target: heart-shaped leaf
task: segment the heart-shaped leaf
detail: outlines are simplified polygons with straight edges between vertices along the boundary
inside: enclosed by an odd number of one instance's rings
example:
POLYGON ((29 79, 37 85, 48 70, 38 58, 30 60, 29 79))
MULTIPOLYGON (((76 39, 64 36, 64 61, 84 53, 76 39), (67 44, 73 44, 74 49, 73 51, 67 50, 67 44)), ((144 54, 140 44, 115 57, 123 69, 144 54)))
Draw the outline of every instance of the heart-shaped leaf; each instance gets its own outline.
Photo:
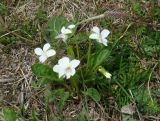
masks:
POLYGON ((67 21, 64 17, 60 16, 56 16, 56 17, 51 18, 48 23, 48 30, 50 34, 50 39, 53 39, 51 40, 55 39, 55 38, 60 32, 62 27, 66 25, 67 21))
POLYGON ((88 88, 86 92, 84 92, 85 95, 90 96, 93 100, 97 102, 100 101, 101 97, 98 91, 94 88, 88 88))
POLYGON ((51 69, 48 65, 40 64, 34 64, 34 66, 33 64, 31 68, 34 74, 39 77, 44 77, 44 78, 53 80, 58 81, 59 80, 58 75, 58 74, 53 71, 52 68, 51 69))

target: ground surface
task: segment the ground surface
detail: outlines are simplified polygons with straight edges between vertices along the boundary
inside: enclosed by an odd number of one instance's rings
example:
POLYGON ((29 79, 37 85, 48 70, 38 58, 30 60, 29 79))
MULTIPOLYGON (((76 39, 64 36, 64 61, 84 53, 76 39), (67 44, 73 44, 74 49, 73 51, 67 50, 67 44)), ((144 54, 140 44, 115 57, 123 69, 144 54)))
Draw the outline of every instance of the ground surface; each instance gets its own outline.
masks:
MULTIPOLYGON (((130 9, 130 4, 124 0, 115 0, 111 1, 101 0, 84 0, 80 1, 76 0, 37 0, 6 0, 1 3, 6 6, 6 8, 0 7, 1 14, 0 17, 0 23, 2 30, 0 34, 0 110, 6 107, 11 107, 17 110, 23 110, 19 107, 24 105, 25 111, 28 110, 25 116, 26 118, 30 113, 30 109, 33 109, 40 113, 42 120, 47 120, 46 112, 42 101, 43 97, 43 89, 39 90, 37 95, 33 89, 32 91, 31 83, 35 78, 32 73, 30 66, 38 61, 34 53, 34 48, 38 45, 45 41, 40 30, 47 25, 47 21, 50 17, 58 15, 62 15, 68 19, 66 20, 71 20, 76 17, 78 20, 82 20, 91 16, 94 16, 102 13, 105 11, 109 11, 108 13, 109 19, 113 25, 112 28, 113 32, 117 31, 118 27, 125 26, 126 17, 132 12, 130 9), (39 15, 39 21, 36 17, 37 13, 40 7, 45 13, 45 19, 39 15), (114 13, 113 15, 111 11, 124 11, 121 13, 114 13), (119 20, 120 17, 124 18, 124 20, 119 20), (123 12, 128 14, 123 16, 123 12)), ((104 111, 104 107, 100 104, 96 108, 94 102, 89 102, 89 111, 85 115, 92 115, 94 121, 102 121, 111 120, 109 121, 119 120, 121 115, 119 109, 115 106, 109 108, 110 113, 104 111)), ((63 113, 65 117, 69 117, 67 118, 73 117, 78 113, 82 111, 82 102, 73 105, 74 101, 71 101, 67 106, 63 113)), ((138 22, 145 22, 155 29, 155 31, 160 31, 157 25, 159 25, 156 20, 152 20, 140 21, 136 18, 138 22)), ((144 67, 148 64, 155 65, 158 59, 151 58, 154 60, 141 59, 141 62, 144 67)), ((160 120, 160 115, 152 116, 148 115, 144 115, 144 119, 156 120, 160 120)), ((151 5, 141 0, 142 7, 145 7, 145 11, 150 10, 151 5)), ((88 27, 98 23, 91 22, 87 25, 81 28, 88 31, 89 31, 88 27)), ((157 76, 157 80, 160 79, 160 71, 158 67, 157 67, 155 72, 157 76)), ((151 88, 155 88, 156 89, 160 88, 160 84, 154 82, 151 88)), ((112 97, 107 99, 112 103, 112 97)), ((136 47, 136 42, 132 44, 136 47)), ((0 121, 2 117, 0 113, 0 121)), ((135 16, 130 16, 129 19, 135 16)), ((121 35, 123 36, 123 32, 121 35)))

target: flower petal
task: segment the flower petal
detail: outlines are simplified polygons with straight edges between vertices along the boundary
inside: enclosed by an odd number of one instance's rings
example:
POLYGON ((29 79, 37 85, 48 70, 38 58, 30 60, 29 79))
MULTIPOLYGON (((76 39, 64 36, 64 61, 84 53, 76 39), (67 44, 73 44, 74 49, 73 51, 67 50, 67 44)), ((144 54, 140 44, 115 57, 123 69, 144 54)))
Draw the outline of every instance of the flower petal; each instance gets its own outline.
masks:
POLYGON ((75 59, 70 62, 72 68, 76 68, 80 63, 80 61, 75 59))
POLYGON ((50 57, 55 55, 56 53, 56 51, 52 49, 48 50, 46 53, 47 57, 50 57))
POLYGON ((70 29, 72 29, 76 27, 74 26, 76 25, 72 24, 67 27, 70 29))
POLYGON ((70 69, 72 70, 65 72, 65 75, 67 79, 68 79, 76 73, 75 69, 73 68, 70 69))
POLYGON ((70 74, 72 77, 76 72, 74 68, 73 67, 72 70, 70 74))
POLYGON ((42 55, 39 57, 39 61, 42 63, 44 63, 47 59, 48 58, 44 55, 42 55))
POLYGON ((73 32, 69 29, 66 29, 64 34, 69 34, 73 32))
POLYGON ((64 34, 60 34, 55 37, 56 39, 63 38, 64 34))
POLYGON ((69 29, 64 28, 66 27, 62 27, 61 32, 63 34, 69 34, 73 32, 69 29))
POLYGON ((70 61, 71 60, 67 57, 65 57, 61 58, 58 62, 58 64, 62 66, 64 68, 69 65, 70 61))
POLYGON ((105 75, 107 79, 108 77, 110 79, 112 75, 108 72, 107 71, 105 75))
POLYGON ((107 45, 108 40, 106 39, 102 39, 102 42, 101 43, 105 45, 106 47, 107 45))
POLYGON ((66 76, 67 80, 68 79, 71 77, 70 73, 67 73, 66 76))
POLYGON ((96 26, 94 26, 91 31, 95 33, 100 34, 100 29, 96 26))
POLYGON ((60 35, 56 36, 56 39, 61 39, 65 42, 67 39, 67 35, 63 34, 58 34, 60 35))
POLYGON ((56 65, 53 67, 53 71, 58 73, 59 74, 59 78, 62 78, 60 77, 64 76, 64 69, 65 68, 61 67, 61 65, 56 65))
POLYGON ((106 29, 104 29, 101 33, 101 37, 104 38, 106 38, 110 33, 110 31, 106 29))
POLYGON ((43 54, 43 50, 41 48, 38 48, 34 49, 35 54, 38 55, 42 55, 43 54))
POLYGON ((64 70, 60 70, 59 73, 59 78, 64 77, 64 70))
POLYGON ((90 39, 94 39, 99 40, 100 39, 99 34, 93 33, 89 36, 90 39))
POLYGON ((61 33, 65 33, 65 29, 67 29, 63 26, 61 29, 61 33))
POLYGON ((43 46, 43 51, 47 51, 50 47, 50 45, 51 44, 47 43, 43 46))
POLYGON ((59 65, 55 65, 53 68, 53 71, 58 73, 59 71, 59 65))

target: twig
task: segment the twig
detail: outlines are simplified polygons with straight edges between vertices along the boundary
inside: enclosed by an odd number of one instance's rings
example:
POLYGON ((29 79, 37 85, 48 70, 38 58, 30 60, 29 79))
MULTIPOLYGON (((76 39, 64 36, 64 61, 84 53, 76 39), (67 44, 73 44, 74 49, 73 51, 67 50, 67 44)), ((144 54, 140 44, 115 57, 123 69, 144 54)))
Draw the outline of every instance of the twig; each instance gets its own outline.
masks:
POLYGON ((148 92, 151 100, 153 103, 153 100, 151 95, 150 86, 150 82, 152 74, 158 63, 156 63, 152 69, 151 73, 150 73, 147 85, 148 89, 148 92))
POLYGON ((78 25, 83 24, 83 23, 94 20, 102 18, 106 17, 105 16, 105 14, 101 14, 101 15, 96 16, 88 18, 88 19, 83 20, 80 22, 75 25, 78 25))
MULTIPOLYGON (((16 29, 18 30, 14 30, 7 33, 1 36, 0 37, 1 38, 2 38, 6 36, 11 34, 20 38, 28 42, 33 43, 33 41, 24 37, 23 37, 16 33, 14 32, 21 31, 20 29, 16 29)), ((26 34, 26 33, 25 32, 25 34, 26 34)))
POLYGON ((11 78, 7 79, 0 78, 0 83, 4 83, 14 81, 16 79, 11 78))
POLYGON ((31 89, 27 79, 25 75, 24 74, 23 70, 21 68, 20 70, 26 83, 31 93, 31 89))
POLYGON ((138 115, 139 119, 140 119, 140 121, 142 120, 141 115, 139 111, 135 102, 136 102, 133 95, 131 90, 129 88, 129 91, 133 100, 135 104, 138 115))
POLYGON ((125 35, 126 33, 133 23, 130 23, 127 27, 125 31, 123 33, 118 40, 122 39, 125 35))
POLYGON ((14 30, 7 33, 1 36, 0 37, 1 38, 3 38, 4 37, 17 31, 21 31, 18 29, 16 30, 14 30))
POLYGON ((123 12, 111 11, 107 11, 102 14, 95 16, 89 18, 81 21, 82 22, 77 23, 77 25, 83 24, 83 23, 98 19, 105 18, 105 17, 108 18, 106 17, 114 18, 123 19, 128 18, 128 15, 127 14, 123 12))
POLYGON ((14 33, 10 33, 26 41, 33 43, 33 41, 24 37, 23 37, 18 34, 13 32, 14 33))
POLYGON ((152 120, 153 119, 155 121, 159 121, 160 119, 159 115, 158 117, 152 116, 145 115, 147 116, 142 116, 146 119, 151 119, 152 120))

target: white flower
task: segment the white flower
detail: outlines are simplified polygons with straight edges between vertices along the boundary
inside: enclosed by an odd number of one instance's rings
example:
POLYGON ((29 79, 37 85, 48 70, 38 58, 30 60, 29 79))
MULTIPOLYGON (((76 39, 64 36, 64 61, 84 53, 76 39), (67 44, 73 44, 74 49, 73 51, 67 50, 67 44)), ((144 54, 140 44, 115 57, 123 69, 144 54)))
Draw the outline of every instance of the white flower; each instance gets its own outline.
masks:
POLYGON ((48 58, 55 55, 56 53, 56 51, 52 49, 50 49, 50 45, 51 44, 47 43, 43 46, 43 51, 41 48, 37 48, 33 51, 39 56, 39 61, 42 63, 46 61, 47 59, 48 58))
POLYGON ((62 77, 66 77, 68 79, 76 73, 75 69, 80 63, 80 61, 75 59, 71 61, 70 60, 68 57, 65 57, 61 58, 58 62, 58 64, 53 67, 53 71, 58 73, 59 74, 59 78, 62 77))
POLYGON ((63 26, 61 30, 61 35, 60 33, 57 37, 56 35, 56 39, 60 38, 61 39, 62 39, 65 43, 68 38, 68 34, 71 34, 72 33, 72 29, 75 28, 75 25, 71 24, 73 25, 70 25, 66 28, 63 26))
POLYGON ((111 79, 111 75, 112 76, 109 72, 105 70, 106 69, 101 66, 99 66, 98 71, 102 73, 106 78, 111 79))
POLYGON ((110 79, 112 75, 108 72, 105 73, 106 78, 110 79))
POLYGON ((100 33, 100 29, 96 26, 94 27, 93 27, 91 31, 93 33, 88 37, 91 39, 95 39, 100 43, 104 44, 106 47, 107 45, 108 40, 106 38, 109 34, 110 33, 109 30, 105 29, 101 32, 100 33))
POLYGON ((75 28, 75 25, 72 24, 68 26, 68 29, 72 29, 75 28))

